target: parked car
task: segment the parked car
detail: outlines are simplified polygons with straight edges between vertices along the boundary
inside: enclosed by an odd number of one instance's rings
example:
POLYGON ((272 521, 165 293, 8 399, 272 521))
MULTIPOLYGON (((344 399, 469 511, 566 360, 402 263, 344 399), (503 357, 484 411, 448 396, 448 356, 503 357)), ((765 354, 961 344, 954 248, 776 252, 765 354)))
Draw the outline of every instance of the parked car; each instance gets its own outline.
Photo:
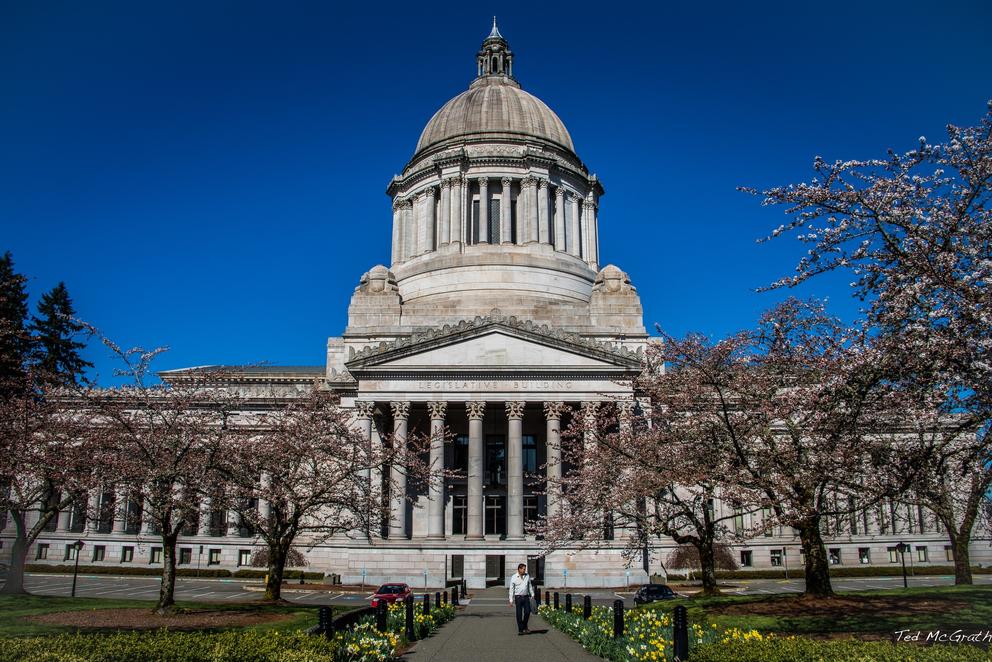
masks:
POLYGON ((398 601, 403 602, 407 596, 412 594, 410 587, 404 583, 392 583, 386 584, 379 587, 371 599, 371 607, 377 607, 381 602, 388 605, 398 601))
POLYGON ((669 587, 663 584, 648 584, 640 587, 635 594, 633 598, 635 605, 648 604, 656 601, 669 600, 681 597, 669 587))

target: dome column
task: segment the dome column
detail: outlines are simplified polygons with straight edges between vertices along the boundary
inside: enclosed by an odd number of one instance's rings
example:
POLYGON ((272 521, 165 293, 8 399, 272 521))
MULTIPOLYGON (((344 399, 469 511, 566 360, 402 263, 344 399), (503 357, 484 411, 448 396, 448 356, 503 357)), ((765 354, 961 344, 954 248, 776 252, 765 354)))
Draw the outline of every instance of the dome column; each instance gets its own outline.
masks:
POLYGON ((576 257, 580 256, 582 247, 580 237, 580 224, 578 198, 575 194, 569 193, 568 198, 570 209, 570 216, 568 238, 568 253, 576 257))
POLYGON ((598 231, 596 217, 596 208, 595 203, 591 200, 586 200, 583 204, 583 212, 582 216, 585 234, 584 235, 586 249, 584 252, 584 259, 595 271, 598 261, 598 231))
POLYGON ((524 244, 538 241, 538 236, 537 183, 534 177, 528 176, 523 179, 521 183, 521 188, 525 203, 523 228, 523 232, 518 232, 518 243, 524 244))
POLYGON ((447 402, 443 401, 432 401, 427 403, 430 419, 430 451, 429 455, 430 471, 428 490, 429 497, 428 508, 428 537, 434 539, 444 539, 444 444, 445 440, 444 433, 445 417, 447 402))
POLYGON ((440 230, 440 235, 438 239, 438 247, 450 244, 451 214, 451 202, 450 198, 451 192, 451 179, 445 179, 441 181, 441 207, 440 230))
POLYGON ((512 224, 511 195, 512 179, 504 176, 501 180, 502 188, 500 210, 501 234, 501 243, 506 244, 512 243, 512 224))
POLYGON ((401 261, 406 261, 416 252, 416 230, 414 221, 413 204, 409 199, 400 200, 400 222, 401 228, 399 241, 400 245, 398 253, 401 261))
POLYGON ((479 209, 478 228, 477 243, 489 243, 488 228, 489 195, 488 190, 488 178, 482 177, 478 179, 479 185, 479 209))
POLYGON ((557 251, 566 251, 565 230, 564 195, 564 189, 559 185, 555 190, 554 230, 554 246, 557 251))
POLYGON ((398 199, 394 199, 392 207, 393 211, 393 220, 391 246, 392 246, 391 257, 391 263, 395 264, 402 260, 401 253, 402 220, 401 201, 398 199))
POLYGON ((435 203, 436 187, 430 186, 421 194, 419 207, 418 238, 417 254, 420 255, 434 250, 435 230, 436 221, 435 218, 435 203))
POLYGON ((485 413, 486 401, 472 401, 467 403, 467 409, 469 421, 469 455, 467 485, 467 539, 483 539, 484 535, 483 504, 484 495, 483 488, 483 454, 484 450, 483 431, 483 420, 485 413))
POLYGON ((550 235, 549 213, 548 202, 548 180, 541 178, 538 183, 538 226, 539 230, 538 237, 539 242, 543 244, 548 244, 552 243, 550 235))
POLYGON ((462 179, 460 175, 456 175, 450 179, 451 184, 450 193, 450 224, 449 229, 450 235, 448 240, 452 243, 461 243, 463 222, 462 205, 462 179))

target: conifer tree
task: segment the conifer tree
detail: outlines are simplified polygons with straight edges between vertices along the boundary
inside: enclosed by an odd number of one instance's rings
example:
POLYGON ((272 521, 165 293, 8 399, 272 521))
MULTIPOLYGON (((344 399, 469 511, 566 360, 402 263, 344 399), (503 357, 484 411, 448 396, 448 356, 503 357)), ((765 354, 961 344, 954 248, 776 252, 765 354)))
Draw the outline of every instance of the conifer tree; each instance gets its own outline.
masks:
POLYGON ((72 302, 64 282, 60 282, 49 292, 43 294, 38 304, 38 316, 32 316, 31 331, 34 337, 34 357, 42 379, 54 384, 71 385, 85 381, 84 372, 93 365, 81 357, 78 352, 85 347, 85 343, 76 340, 77 335, 85 328, 75 320, 72 302))
POLYGON ((31 339, 26 327, 28 309, 27 302, 28 298, 25 288, 26 278, 15 271, 11 253, 7 251, 0 260, 0 393, 8 393, 14 385, 23 383, 25 365, 29 357, 31 346, 31 339))

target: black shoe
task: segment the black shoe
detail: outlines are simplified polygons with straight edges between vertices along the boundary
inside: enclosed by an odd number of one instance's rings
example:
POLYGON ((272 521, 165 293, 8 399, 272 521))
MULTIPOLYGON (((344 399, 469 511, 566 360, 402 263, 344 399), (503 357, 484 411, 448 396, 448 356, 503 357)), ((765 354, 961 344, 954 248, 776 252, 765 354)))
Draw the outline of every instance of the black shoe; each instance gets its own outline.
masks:
POLYGON ((518 631, 518 636, 523 635, 526 633, 523 631, 518 631))

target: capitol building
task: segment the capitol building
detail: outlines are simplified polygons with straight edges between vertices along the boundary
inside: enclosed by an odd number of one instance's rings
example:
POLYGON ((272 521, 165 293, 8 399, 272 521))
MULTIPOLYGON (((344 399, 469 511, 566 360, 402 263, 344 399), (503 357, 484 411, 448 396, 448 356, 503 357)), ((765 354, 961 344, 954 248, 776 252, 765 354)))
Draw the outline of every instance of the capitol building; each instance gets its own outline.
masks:
MULTIPOLYGON (((327 341, 325 366, 248 368, 237 374, 241 389, 290 399, 319 379, 354 413, 356 423, 371 442, 446 429, 451 439, 431 445, 432 465, 457 470, 462 477, 418 486, 395 467, 389 482, 399 488, 387 496, 388 524, 373 541, 337 537, 311 548, 301 544, 311 570, 340 574, 345 583, 403 581, 418 587, 464 578, 469 587, 482 587, 508 578, 520 561, 528 561, 534 576, 551 586, 590 587, 646 582, 650 574, 664 572, 663 561, 674 544, 628 563, 622 555, 624 531, 617 529, 614 540, 544 555, 528 525, 561 507, 546 483, 562 471, 560 437, 571 418, 604 401, 638 402, 627 383, 640 369, 647 336, 638 291, 625 272, 599 253, 599 224, 605 186, 581 159, 566 127, 550 107, 521 87, 514 54, 494 23, 475 57, 475 77, 466 90, 445 103, 426 123, 411 158, 385 189, 392 200, 391 260, 361 274, 349 304, 347 327, 327 341)), ((890 565, 895 544, 909 542, 914 564, 948 563, 947 537, 932 519, 900 503, 885 506, 906 511, 899 518, 866 518, 826 541, 831 561, 842 566, 890 565)), ((195 535, 179 537, 179 565, 237 569, 261 543, 237 527, 212 528, 207 517, 195 535)), ((104 564, 153 565, 156 537, 116 521, 111 526, 86 530, 87 549, 102 546, 104 564)), ((733 548, 743 569, 800 565, 799 539, 781 527, 733 548)), ((28 563, 61 563, 63 547, 78 538, 81 525, 66 513, 29 551, 28 563)), ((741 516, 743 528, 752 525, 750 514, 741 516)), ((613 223, 636 223, 636 219, 609 219, 613 223)))

